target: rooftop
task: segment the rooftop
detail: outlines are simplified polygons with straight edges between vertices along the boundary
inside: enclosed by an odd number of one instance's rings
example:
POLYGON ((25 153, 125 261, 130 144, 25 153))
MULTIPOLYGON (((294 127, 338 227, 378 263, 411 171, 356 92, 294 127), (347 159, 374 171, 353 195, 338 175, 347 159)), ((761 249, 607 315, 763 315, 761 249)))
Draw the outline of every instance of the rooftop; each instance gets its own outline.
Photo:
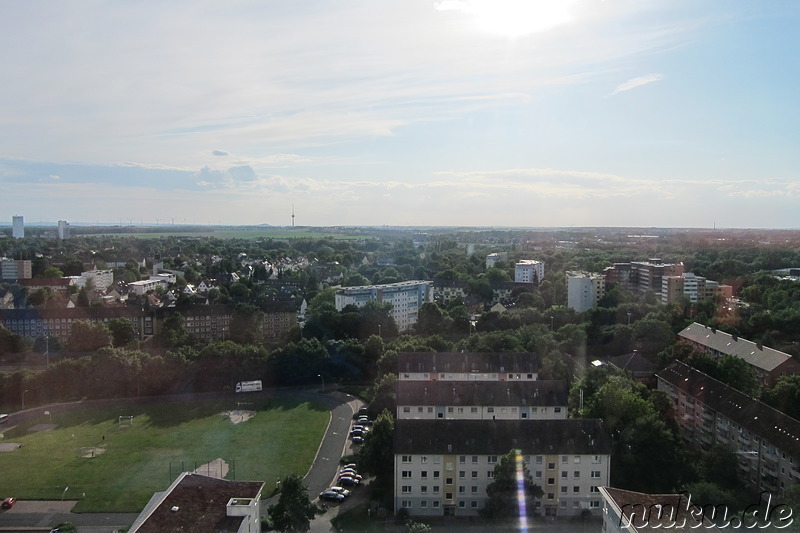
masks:
POLYGON ((792 357, 788 354, 771 348, 762 346, 753 342, 695 322, 679 333, 679 337, 700 344, 718 352, 738 357, 745 360, 751 365, 769 372, 792 357))
POLYGON ((404 381, 397 381, 397 405, 439 405, 462 406, 521 406, 525 405, 538 406, 567 406, 567 392, 565 384, 561 381, 488 381, 454 382, 404 381))
POLYGON ((441 352, 437 353, 423 352, 400 352, 398 356, 398 370, 399 374, 411 372, 418 373, 462 372, 479 373, 496 373, 501 372, 526 373, 536 373, 539 369, 539 359, 537 355, 529 352, 517 353, 481 353, 441 352))

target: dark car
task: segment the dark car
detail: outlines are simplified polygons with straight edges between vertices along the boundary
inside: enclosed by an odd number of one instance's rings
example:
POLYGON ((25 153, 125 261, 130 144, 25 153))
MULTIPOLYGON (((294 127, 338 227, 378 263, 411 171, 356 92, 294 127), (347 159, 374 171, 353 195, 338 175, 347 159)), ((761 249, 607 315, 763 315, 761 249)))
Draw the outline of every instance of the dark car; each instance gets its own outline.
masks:
POLYGON ((16 503, 17 499, 13 497, 8 497, 3 500, 2 505, 1 505, 3 509, 9 509, 16 503))
POLYGON ((338 480, 339 485, 344 486, 357 486, 361 484, 360 480, 350 476, 341 476, 338 480))
POLYGON ((340 502, 345 499, 345 495, 340 493, 336 491, 333 491, 329 489, 320 493, 319 498, 322 499, 332 501, 340 502))
POLYGON ((361 436, 353 436, 352 439, 353 444, 361 444, 364 442, 364 438, 361 436))

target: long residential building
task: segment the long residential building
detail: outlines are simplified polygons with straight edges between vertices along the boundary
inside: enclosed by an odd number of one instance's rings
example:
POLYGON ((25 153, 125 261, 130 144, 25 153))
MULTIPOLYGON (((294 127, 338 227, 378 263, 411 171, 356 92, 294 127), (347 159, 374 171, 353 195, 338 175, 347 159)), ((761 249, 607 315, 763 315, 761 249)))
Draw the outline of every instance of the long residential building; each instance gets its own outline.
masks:
POLYGON ((394 448, 395 509, 405 508, 411 516, 476 516, 487 502, 486 488, 493 481, 494 467, 502 456, 516 449, 530 471, 535 483, 543 489, 544 495, 535 504, 539 512, 546 516, 576 516, 587 510, 599 515, 602 499, 598 488, 609 482, 611 443, 600 421, 584 419, 540 420, 400 420, 395 423, 394 448))
POLYGON ((696 349, 715 357, 720 357, 728 355, 743 359, 753 368, 760 383, 772 387, 780 376, 800 374, 800 362, 788 354, 739 337, 705 325, 694 322, 679 333, 679 339, 696 349))
POLYGON ((512 382, 490 381, 451 382, 439 381, 434 382, 399 380, 397 384, 397 419, 440 420, 514 420, 563 419, 567 418, 567 392, 565 384, 561 381, 524 381, 512 382))
POLYGON ((660 295, 662 291, 662 281, 664 276, 679 276, 684 273, 684 263, 664 263, 661 259, 652 258, 646 261, 623 263, 616 263, 612 266, 605 269, 604 273, 607 282, 617 284, 628 290, 644 293, 650 291, 660 295))
POLYGON ((680 426, 684 439, 702 449, 707 449, 716 444, 729 446, 739 459, 740 480, 748 487, 758 492, 767 491, 780 497, 786 489, 800 482, 800 422, 749 396, 720 382, 682 362, 676 361, 657 375, 659 389, 665 391, 673 401, 674 420, 680 426))
POLYGON ((335 295, 335 306, 338 311, 342 311, 347 305, 352 305, 360 309, 372 301, 392 304, 392 314, 399 331, 409 331, 417 322, 420 308, 424 303, 433 301, 433 281, 406 281, 399 283, 353 287, 343 287, 338 289, 335 295))
POLYGON ((437 353, 421 352, 400 352, 398 356, 398 380, 463 382, 478 381, 537 381, 540 364, 538 356, 533 353, 481 353, 441 352, 437 353))
POLYGON ((677 301, 683 297, 688 298, 690 302, 695 303, 720 298, 725 299, 733 297, 733 288, 729 285, 723 285, 716 281, 708 280, 702 276, 698 276, 692 273, 686 273, 676 276, 663 276, 662 283, 661 297, 662 303, 668 304, 677 301))
POLYGON ((32 260, 15 260, 4 258, 0 259, 0 260, 0 279, 7 281, 15 281, 23 279, 32 279, 32 260))

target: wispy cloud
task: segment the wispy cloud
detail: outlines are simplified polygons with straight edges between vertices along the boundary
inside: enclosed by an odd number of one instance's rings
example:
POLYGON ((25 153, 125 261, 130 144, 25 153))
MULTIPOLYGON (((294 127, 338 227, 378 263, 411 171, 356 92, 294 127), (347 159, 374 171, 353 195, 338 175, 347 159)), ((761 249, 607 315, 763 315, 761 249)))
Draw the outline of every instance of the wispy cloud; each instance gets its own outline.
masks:
POLYGON ((613 96, 633 89, 639 87, 663 80, 666 77, 662 74, 654 73, 631 79, 619 85, 609 96, 613 96))

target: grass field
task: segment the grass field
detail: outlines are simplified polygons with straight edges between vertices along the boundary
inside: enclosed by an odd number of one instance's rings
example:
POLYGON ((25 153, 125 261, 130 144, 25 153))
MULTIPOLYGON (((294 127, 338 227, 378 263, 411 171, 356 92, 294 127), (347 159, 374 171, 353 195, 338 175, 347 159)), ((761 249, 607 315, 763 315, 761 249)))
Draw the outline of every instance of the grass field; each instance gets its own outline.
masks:
POLYGON ((263 399, 253 405, 256 417, 236 425, 221 413, 235 408, 232 400, 128 406, 59 413, 51 418, 56 428, 44 431, 29 431, 38 424, 51 424, 47 416, 27 427, 6 428, 0 444, 18 443, 23 445, 15 451, 0 453, 0 497, 14 496, 23 499, 79 499, 75 510, 81 512, 139 512, 155 491, 164 490, 181 471, 193 471, 197 467, 220 457, 231 466, 226 479, 267 481, 267 494, 277 479, 292 473, 303 476, 308 471, 327 426, 329 412, 321 407, 302 402, 263 399), (118 422, 119 415, 134 415, 132 426, 120 428, 118 422))

